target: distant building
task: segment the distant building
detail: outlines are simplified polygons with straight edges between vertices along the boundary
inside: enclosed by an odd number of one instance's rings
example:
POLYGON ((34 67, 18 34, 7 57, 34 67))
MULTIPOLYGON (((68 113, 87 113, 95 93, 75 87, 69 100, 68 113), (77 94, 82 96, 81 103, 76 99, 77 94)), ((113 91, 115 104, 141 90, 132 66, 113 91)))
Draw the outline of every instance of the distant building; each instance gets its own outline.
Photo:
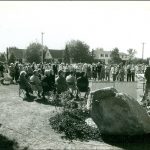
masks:
MULTIPOLYGON (((105 62, 103 63, 108 64, 111 58, 110 55, 111 55, 111 51, 105 51, 102 49, 98 49, 94 50, 94 52, 95 60, 105 62)), ((120 52, 119 54, 121 59, 124 61, 127 61, 128 59, 128 55, 126 53, 120 52)))
POLYGON ((45 55, 44 60, 48 61, 48 60, 52 62, 61 62, 59 63, 63 62, 63 60, 64 50, 60 50, 48 49, 50 50, 46 51, 45 55))
MULTIPOLYGON (((64 54, 65 50, 61 49, 63 50, 59 50, 49 49, 50 50, 46 51, 44 59, 46 61, 57 62, 62 63, 60 62, 64 62, 64 54)), ((71 59, 70 57, 70 63, 74 62, 73 61, 72 57, 71 59)))
POLYGON ((13 53, 16 59, 16 61, 18 61, 22 63, 25 62, 25 57, 26 49, 20 49, 13 47, 9 48, 7 48, 7 52, 6 53, 7 57, 7 61, 9 59, 12 53, 13 53))
POLYGON ((0 62, 5 62, 7 60, 6 53, 4 52, 0 52, 0 62))
MULTIPOLYGON (((63 60, 64 50, 59 50, 49 49, 49 50, 45 52, 44 57, 44 61, 51 62, 61 62, 59 63, 63 62, 63 60)), ((26 49, 21 49, 10 47, 12 48, 7 48, 7 59, 9 59, 12 53, 15 55, 17 61, 21 62, 22 63, 26 62, 26 56, 25 58, 26 54, 26 49)))
POLYGON ((45 54, 44 59, 48 61, 53 59, 53 58, 49 50, 47 50, 45 54))
MULTIPOLYGON (((58 50, 54 49, 51 49, 47 50, 44 54, 44 61, 49 62, 60 62, 58 63, 64 62, 64 52, 65 50, 64 49, 58 50)), ((7 48, 7 51, 6 54, 8 60, 13 52, 14 56, 15 55, 17 61, 21 62, 22 63, 26 62, 26 49, 21 49, 10 47, 12 48, 7 48)), ((95 51, 94 49, 94 54, 95 58, 94 59, 98 61, 102 61, 106 63, 104 64, 108 64, 111 58, 110 55, 111 55, 111 51, 105 51, 102 49, 96 49, 95 51)), ((128 55, 122 52, 119 53, 121 59, 124 61, 127 61, 128 59, 128 55)), ((73 61, 72 57, 71 59, 70 57, 70 63, 74 62, 73 61)))

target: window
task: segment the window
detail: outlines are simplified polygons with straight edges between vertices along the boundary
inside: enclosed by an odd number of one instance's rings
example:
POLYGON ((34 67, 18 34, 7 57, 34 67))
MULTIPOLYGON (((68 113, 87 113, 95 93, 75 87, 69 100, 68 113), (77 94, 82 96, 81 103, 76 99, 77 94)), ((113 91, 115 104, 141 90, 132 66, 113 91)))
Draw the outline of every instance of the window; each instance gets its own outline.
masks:
POLYGON ((122 55, 122 58, 124 58, 124 55, 122 55))
POLYGON ((104 57, 104 54, 101 54, 101 57, 104 57))
POLYGON ((105 54, 105 57, 108 57, 108 54, 105 54))

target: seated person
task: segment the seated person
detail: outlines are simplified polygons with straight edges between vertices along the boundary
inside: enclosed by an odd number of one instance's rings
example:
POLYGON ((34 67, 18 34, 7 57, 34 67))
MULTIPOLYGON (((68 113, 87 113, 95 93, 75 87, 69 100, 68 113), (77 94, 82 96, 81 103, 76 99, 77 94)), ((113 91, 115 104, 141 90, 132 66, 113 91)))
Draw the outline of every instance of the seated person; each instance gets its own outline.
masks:
POLYGON ((26 72, 25 71, 21 71, 20 74, 18 82, 21 89, 24 89, 26 92, 26 96, 29 97, 30 97, 30 94, 28 93, 33 93, 31 86, 29 82, 26 77, 26 72))
POLYGON ((35 70, 34 69, 33 74, 30 78, 30 81, 33 91, 38 91, 38 96, 41 97, 41 95, 40 95, 42 92, 42 84, 40 79, 39 78, 39 74, 37 70, 35 70))
POLYGON ((69 90, 71 91, 71 95, 73 95, 73 93, 76 89, 76 79, 73 72, 69 72, 71 73, 66 77, 66 81, 68 85, 69 90))
POLYGON ((56 85, 57 93, 60 94, 68 90, 68 88, 66 80, 64 76, 64 73, 61 69, 58 73, 58 77, 56 79, 56 85))
POLYGON ((85 92, 85 96, 84 97, 88 96, 89 92, 89 83, 88 78, 85 72, 81 72, 81 78, 80 76, 77 80, 77 85, 78 91, 77 95, 81 92, 85 92))
POLYGON ((6 72, 2 74, 5 76, 2 78, 1 79, 1 83, 4 85, 10 85, 12 80, 12 78, 9 74, 9 73, 6 72))
POLYGON ((49 92, 50 91, 54 91, 55 93, 55 77, 52 70, 45 70, 44 74, 45 74, 42 80, 42 85, 43 91, 42 96, 45 97, 45 93, 49 92))

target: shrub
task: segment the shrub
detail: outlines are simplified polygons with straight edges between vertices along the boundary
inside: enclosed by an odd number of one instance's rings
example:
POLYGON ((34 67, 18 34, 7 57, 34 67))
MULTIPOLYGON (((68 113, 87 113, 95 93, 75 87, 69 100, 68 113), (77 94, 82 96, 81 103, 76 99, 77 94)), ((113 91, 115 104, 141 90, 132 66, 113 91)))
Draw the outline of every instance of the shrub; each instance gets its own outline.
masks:
POLYGON ((11 140, 6 137, 2 135, 0 135, 0 149, 3 150, 14 150, 18 148, 18 144, 15 140, 11 140))
POLYGON ((54 130, 58 131, 60 133, 64 133, 66 138, 70 140, 76 139, 83 140, 100 140, 100 133, 98 129, 88 126, 85 121, 86 118, 90 117, 89 112, 87 110, 83 109, 65 109, 61 114, 57 114, 57 115, 49 119, 50 123, 50 124, 54 130))

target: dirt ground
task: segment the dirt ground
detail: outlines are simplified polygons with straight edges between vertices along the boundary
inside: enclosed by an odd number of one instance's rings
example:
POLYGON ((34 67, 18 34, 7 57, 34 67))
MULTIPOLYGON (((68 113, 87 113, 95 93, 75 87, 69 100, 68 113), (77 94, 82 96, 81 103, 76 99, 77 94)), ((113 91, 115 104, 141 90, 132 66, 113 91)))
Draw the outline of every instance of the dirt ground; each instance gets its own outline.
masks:
MULTIPOLYGON (((18 85, 12 85, 6 86, 0 85, 0 122, 2 125, 0 128, 0 134, 1 134, 11 139, 15 139, 19 144, 20 149, 27 147, 32 150, 37 150, 58 149, 89 149, 112 150, 123 149, 123 148, 105 143, 102 140, 101 142, 95 141, 90 141, 86 142, 76 141, 71 142, 61 138, 61 135, 53 130, 49 124, 49 118, 51 117, 61 110, 60 108, 55 108, 54 106, 41 104, 34 101, 32 102, 23 101, 21 97, 19 97, 18 90, 18 85)), ((140 86, 139 91, 140 93, 141 89, 141 87, 140 86)))

